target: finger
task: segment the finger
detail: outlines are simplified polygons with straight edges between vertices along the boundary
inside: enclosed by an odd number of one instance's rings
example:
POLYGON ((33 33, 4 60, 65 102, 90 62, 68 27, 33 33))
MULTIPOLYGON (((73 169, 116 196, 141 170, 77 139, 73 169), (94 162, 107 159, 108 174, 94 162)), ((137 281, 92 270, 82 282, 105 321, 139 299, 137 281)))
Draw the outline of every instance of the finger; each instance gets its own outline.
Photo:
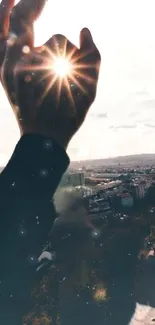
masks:
POLYGON ((17 18, 20 17, 20 18, 28 23, 32 23, 38 18, 42 11, 45 5, 46 1, 47 0, 21 0, 14 8, 13 13, 17 18))
POLYGON ((34 21, 38 18, 46 2, 46 0, 21 0, 14 8, 12 12, 11 20, 10 25, 10 33, 7 51, 7 60, 12 59, 9 61, 12 61, 12 66, 19 59, 25 46, 32 48, 34 44, 34 36, 33 25, 34 21))
MULTIPOLYGON (((90 103, 94 101, 96 94, 97 80, 98 82, 99 73, 101 58, 100 54, 93 40, 92 36, 90 32, 87 28, 85 28, 81 31, 80 36, 80 41, 79 58, 77 62, 77 68, 78 66, 77 75, 79 76, 78 80, 83 89, 83 93, 86 95, 83 98, 83 102, 86 101, 86 105, 84 105, 88 108, 90 103)), ((80 114, 80 110, 79 108, 79 113, 82 117, 83 115, 82 111, 80 114)))
POLYGON ((84 70, 86 69, 85 73, 87 74, 87 73, 93 76, 94 74, 95 80, 98 75, 101 61, 101 56, 99 51, 96 46, 94 42, 91 34, 89 30, 90 29, 85 28, 81 31, 80 36, 80 51, 81 55, 79 55, 80 60, 78 61, 80 62, 85 64, 85 68, 83 65, 84 70))
POLYGON ((29 66, 33 65, 32 59, 33 61, 33 57, 29 57, 31 58, 29 59, 25 57, 25 58, 22 59, 18 65, 16 70, 15 71, 15 76, 14 83, 16 96, 18 99, 18 104, 20 107, 20 118, 26 123, 30 116, 31 116, 36 113, 36 112, 31 109, 32 107, 36 106, 35 98, 35 94, 36 86, 35 88, 36 82, 36 78, 37 78, 33 72, 34 71, 29 71, 29 66), (23 116, 24 116, 24 120, 23 120, 23 116), (23 100, 24 97, 24 102, 23 100))
POLYGON ((2 0, 1 4, 0 5, 0 31, 1 37, 6 37, 8 33, 9 26, 10 14, 12 8, 13 8, 15 1, 16 0, 2 0))
POLYGON ((95 44, 94 44, 92 36, 89 30, 90 29, 84 28, 83 28, 80 34, 80 47, 81 49, 85 49, 87 50, 91 49, 95 47, 95 44))
POLYGON ((3 73, 4 79, 9 80, 7 84, 8 89, 10 92, 14 92, 14 88, 13 83, 10 82, 12 74, 14 73, 14 70, 17 63, 21 58, 23 54, 27 53, 33 48, 34 44, 34 37, 33 22, 37 19, 43 8, 47 0, 21 0, 14 8, 12 12, 9 33, 5 58, 3 66, 3 73))
POLYGON ((46 48, 47 46, 50 50, 51 48, 51 54, 53 53, 54 55, 61 56, 70 56, 72 57, 76 51, 77 50, 78 50, 76 46, 69 41, 65 36, 60 34, 56 34, 46 42, 44 46, 46 48))

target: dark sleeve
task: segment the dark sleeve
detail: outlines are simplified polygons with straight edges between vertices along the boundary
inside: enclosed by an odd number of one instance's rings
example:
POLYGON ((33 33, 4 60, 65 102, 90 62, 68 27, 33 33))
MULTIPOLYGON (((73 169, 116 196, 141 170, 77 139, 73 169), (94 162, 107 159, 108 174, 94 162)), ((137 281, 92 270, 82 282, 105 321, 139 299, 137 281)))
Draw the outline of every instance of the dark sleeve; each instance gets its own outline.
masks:
POLYGON ((9 247, 13 242, 13 246, 18 246, 19 241, 23 235, 28 238, 26 244, 22 245, 28 253, 30 245, 33 251, 40 249, 40 244, 44 242, 53 223, 54 213, 52 202, 52 197, 61 179, 69 164, 69 159, 63 148, 62 148, 54 141, 39 135, 25 135, 20 139, 10 160, 0 176, 0 226, 1 244, 9 242, 9 247))
POLYGON ((138 303, 146 305, 150 305, 153 307, 155 307, 155 264, 155 258, 154 256, 150 256, 148 259, 140 261, 139 262, 137 266, 137 269, 135 283, 135 299, 138 303))
POLYGON ((18 143, 10 160, 8 164, 5 168, 1 174, 0 179, 0 191, 3 187, 3 194, 8 196, 8 186, 12 185, 13 188, 18 183, 23 190, 28 184, 30 191, 36 190, 37 195, 41 193, 42 196, 43 193, 51 199, 61 179, 69 164, 69 159, 63 148, 60 147, 56 142, 51 139, 45 138, 39 135, 27 135, 22 137, 18 143))

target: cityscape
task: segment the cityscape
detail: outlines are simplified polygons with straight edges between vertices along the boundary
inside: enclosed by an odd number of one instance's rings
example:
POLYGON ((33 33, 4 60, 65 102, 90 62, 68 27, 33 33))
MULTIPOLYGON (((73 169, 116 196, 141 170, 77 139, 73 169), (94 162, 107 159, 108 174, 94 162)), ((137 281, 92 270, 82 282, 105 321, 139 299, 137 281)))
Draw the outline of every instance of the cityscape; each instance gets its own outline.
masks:
POLYGON ((0 45, 1 117, 0 122, 1 136, 0 153, 1 195, 0 206, 1 224, 0 313, 0 325, 150 325, 155 323, 155 144, 153 140, 155 136, 155 5, 153 0, 79 1, 75 4, 70 0, 61 1, 31 0, 0 0, 0 45))
POLYGON ((85 315, 89 314, 90 324, 94 324, 93 316, 97 325, 101 325, 103 320, 107 324, 113 324, 114 318, 118 324, 127 324, 134 311, 130 306, 133 298, 139 301, 139 297, 145 301, 146 291, 152 305, 154 297, 154 284, 151 283, 152 290, 143 278, 142 265, 133 277, 137 256, 139 261, 147 260, 150 256, 154 258, 155 236, 155 155, 137 155, 135 156, 122 157, 106 160, 72 162, 68 170, 63 177, 57 192, 61 191, 65 195, 68 190, 77 195, 76 208, 66 211, 70 216, 70 225, 65 218, 63 236, 58 236, 58 253, 61 261, 56 265, 50 265, 46 276, 44 276, 40 284, 33 292, 34 306, 29 314, 25 316, 25 325, 42 325, 79 324, 85 324, 85 315), (91 236, 88 236, 87 230, 77 227, 77 223, 72 224, 72 218, 80 218, 82 211, 80 209, 81 201, 89 216, 89 223, 91 236), (130 285, 134 276, 135 289, 130 285), (116 305, 119 296, 119 306, 116 305), (83 308, 83 313, 78 312, 83 308), (101 321, 97 321, 99 315, 101 321))
POLYGON ((81 162, 72 162, 69 170, 64 176, 60 185, 61 188, 74 187, 81 196, 88 202, 89 210, 92 220, 98 224, 102 223, 115 224, 118 222, 127 224, 129 220, 136 221, 140 218, 143 219, 154 215, 155 209, 155 155, 137 155, 110 159, 81 162))

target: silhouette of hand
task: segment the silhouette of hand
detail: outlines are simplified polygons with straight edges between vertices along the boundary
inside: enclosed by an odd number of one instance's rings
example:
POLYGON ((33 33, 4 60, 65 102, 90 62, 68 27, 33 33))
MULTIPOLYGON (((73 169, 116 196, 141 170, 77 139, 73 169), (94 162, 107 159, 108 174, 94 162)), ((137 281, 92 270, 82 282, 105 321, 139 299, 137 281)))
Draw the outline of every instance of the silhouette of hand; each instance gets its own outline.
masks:
MULTIPOLYGON (((34 48, 33 22, 39 14, 35 15, 36 10, 35 6, 30 11, 29 7, 25 15, 24 4, 29 3, 22 1, 18 4, 13 11, 11 19, 10 34, 7 44, 7 48, 5 58, 2 69, 2 75, 3 83, 9 97, 19 125, 22 134, 31 133, 38 133, 43 135, 53 137, 62 146, 66 148, 69 142, 72 137, 82 124, 89 109, 95 98, 101 58, 99 52, 94 43, 91 35, 88 29, 84 28, 81 32, 80 37, 80 47, 79 49, 74 45, 63 35, 55 35, 45 44, 39 48, 34 48), (70 72, 64 76, 58 74, 55 70, 55 59, 66 59, 65 63, 70 65, 70 72)), ((59 62, 58 70, 60 70, 61 62, 59 62)), ((38 9, 38 1, 37 3, 37 11, 38 9)))
POLYGON ((9 24, 10 16, 10 12, 14 5, 15 0, 2 0, 2 2, 0 4, 0 69, 3 62, 5 54, 7 38, 8 36, 9 24))

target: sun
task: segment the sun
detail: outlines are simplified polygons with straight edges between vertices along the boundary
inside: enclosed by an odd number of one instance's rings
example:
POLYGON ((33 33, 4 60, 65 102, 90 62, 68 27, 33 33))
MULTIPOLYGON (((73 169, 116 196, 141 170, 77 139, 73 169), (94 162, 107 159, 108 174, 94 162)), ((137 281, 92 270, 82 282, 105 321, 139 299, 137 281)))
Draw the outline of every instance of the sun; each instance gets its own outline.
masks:
MULTIPOLYGON (((27 77, 31 79, 31 75, 29 75, 29 72, 35 75, 35 71, 40 71, 42 72, 38 82, 42 83, 45 79, 49 81, 44 91, 41 95, 38 100, 39 104, 43 101, 54 85, 56 85, 56 92, 55 94, 57 102, 59 102, 62 90, 65 87, 67 95, 71 102, 74 108, 75 99, 73 95, 73 90, 77 89, 79 93, 87 95, 87 88, 86 90, 82 82, 88 83, 94 83, 94 78, 88 75, 90 74, 85 72, 90 68, 96 68, 95 65, 82 62, 88 54, 88 52, 84 53, 77 53, 77 49, 73 47, 70 51, 67 51, 67 39, 64 43, 60 48, 57 40, 55 37, 54 50, 47 46, 42 46, 41 51, 36 51, 36 58, 43 63, 34 66, 34 64, 26 67, 24 65, 23 70, 27 72, 27 77)), ((23 49, 26 50, 26 54, 28 49, 23 49)))
POLYGON ((72 67, 72 65, 70 61, 66 58, 62 57, 58 57, 57 59, 56 57, 53 63, 52 68, 54 71, 57 77, 63 78, 67 76, 71 73, 72 67))

